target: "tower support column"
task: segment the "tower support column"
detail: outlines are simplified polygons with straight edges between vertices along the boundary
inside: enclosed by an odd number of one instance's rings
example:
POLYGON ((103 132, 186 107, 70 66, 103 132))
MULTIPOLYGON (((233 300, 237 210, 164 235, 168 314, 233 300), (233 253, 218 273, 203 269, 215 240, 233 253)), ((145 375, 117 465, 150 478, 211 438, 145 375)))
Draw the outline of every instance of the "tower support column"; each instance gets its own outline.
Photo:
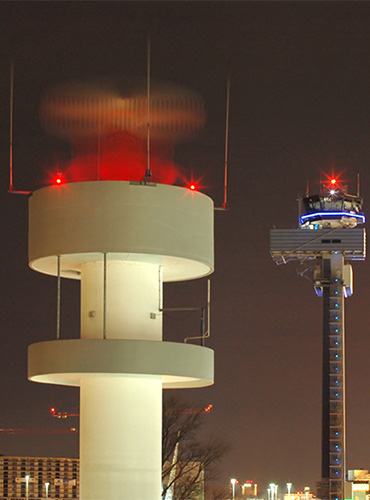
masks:
POLYGON ((161 498, 161 435, 162 385, 160 377, 132 376, 127 375, 118 377, 106 376, 96 376, 81 380, 80 391, 81 418, 80 439, 80 498, 91 500, 117 500, 121 499, 140 500, 152 500, 161 498))
POLYGON ((162 313, 159 309, 162 298, 162 286, 159 265, 144 262, 124 261, 108 254, 106 258, 105 274, 103 256, 99 260, 85 263, 81 267, 81 338, 103 338, 104 320, 105 313, 106 335, 107 339, 120 339, 118 338, 162 341, 162 313))

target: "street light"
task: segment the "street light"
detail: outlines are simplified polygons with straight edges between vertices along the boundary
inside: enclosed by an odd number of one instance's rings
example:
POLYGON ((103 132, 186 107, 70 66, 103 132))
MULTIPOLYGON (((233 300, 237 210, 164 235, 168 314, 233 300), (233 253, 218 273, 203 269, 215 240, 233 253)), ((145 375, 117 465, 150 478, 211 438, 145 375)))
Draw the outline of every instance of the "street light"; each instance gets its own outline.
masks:
POLYGON ((229 480, 231 481, 230 482, 232 486, 232 499, 235 500, 235 485, 237 481, 237 480, 233 478, 229 480))
POLYGON ((292 483, 288 482, 290 483, 287 483, 288 495, 288 500, 291 500, 291 491, 292 483))
POLYGON ((46 500, 48 500, 48 496, 50 483, 49 482, 45 482, 46 498, 46 500))
POLYGON ((270 495, 271 495, 270 498, 272 500, 276 500, 275 494, 276 492, 275 485, 276 487, 275 483, 271 483, 269 484, 270 488, 270 492, 271 490, 270 495))
POLYGON ((29 498, 29 485, 30 475, 26 475, 25 477, 26 489, 26 500, 30 499, 29 498))

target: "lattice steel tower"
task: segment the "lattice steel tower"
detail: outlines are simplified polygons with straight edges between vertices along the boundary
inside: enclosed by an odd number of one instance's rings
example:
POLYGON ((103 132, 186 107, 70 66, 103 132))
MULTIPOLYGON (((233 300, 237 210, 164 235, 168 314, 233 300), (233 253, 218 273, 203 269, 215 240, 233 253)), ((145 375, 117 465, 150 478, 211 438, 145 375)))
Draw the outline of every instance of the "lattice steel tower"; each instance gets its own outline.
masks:
POLYGON ((322 478, 319 484, 318 495, 325 500, 344 500, 344 484, 346 471, 345 460, 345 314, 344 299, 352 295, 353 287, 353 280, 351 260, 365 260, 365 229, 356 227, 366 221, 362 209, 362 200, 359 195, 355 196, 347 193, 347 187, 342 185, 338 179, 333 178, 324 183, 321 195, 307 196, 300 200, 299 229, 272 229, 270 235, 270 247, 272 258, 279 264, 295 261, 299 261, 302 268, 301 275, 311 272, 315 291, 323 302, 323 358, 322 397, 322 478))

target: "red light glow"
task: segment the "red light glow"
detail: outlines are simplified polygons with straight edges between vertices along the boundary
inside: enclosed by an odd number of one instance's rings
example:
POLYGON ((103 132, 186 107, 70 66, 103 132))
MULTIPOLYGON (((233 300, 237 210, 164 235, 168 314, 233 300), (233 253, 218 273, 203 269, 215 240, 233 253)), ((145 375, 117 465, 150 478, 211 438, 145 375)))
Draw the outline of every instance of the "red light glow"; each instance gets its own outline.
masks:
POLYGON ((191 181, 191 182, 186 183, 186 187, 190 190, 193 191, 197 191, 199 190, 199 186, 195 182, 191 181))
POLYGON ((336 174, 333 169, 331 173, 331 175, 324 173, 325 178, 321 181, 322 188, 326 191, 327 190, 331 191, 333 189, 341 191, 346 192, 347 187, 347 183, 348 182, 343 179, 342 178, 343 172, 336 174))
POLYGON ((188 180, 184 179, 184 184, 186 188, 192 191, 199 191, 204 188, 204 185, 201 184, 202 178, 195 180, 193 176, 191 176, 190 180, 188 180))
POLYGON ((58 172, 55 174, 51 174, 51 180, 52 184, 57 185, 61 185, 65 183, 66 181, 64 173, 58 172))
MULTIPOLYGON (((96 141, 90 140, 82 141, 74 147, 75 156, 65 168, 61 184, 68 182, 83 182, 97 180, 119 180, 140 182, 144 178, 147 165, 147 156, 143 142, 128 134, 118 133, 101 140, 100 158, 97 162, 96 141)), ((174 185, 181 182, 180 168, 169 159, 173 154, 171 146, 152 144, 151 149, 150 167, 152 175, 147 181, 163 184, 174 185)))

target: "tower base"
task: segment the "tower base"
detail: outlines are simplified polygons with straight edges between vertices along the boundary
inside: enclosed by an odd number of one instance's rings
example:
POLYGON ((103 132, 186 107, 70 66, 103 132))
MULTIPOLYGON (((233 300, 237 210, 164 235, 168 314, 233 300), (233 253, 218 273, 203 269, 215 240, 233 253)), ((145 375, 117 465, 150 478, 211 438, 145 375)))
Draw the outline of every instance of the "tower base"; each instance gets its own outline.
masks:
POLYGON ((329 498, 329 478, 322 478, 321 480, 316 483, 316 497, 322 500, 328 500, 329 498))

